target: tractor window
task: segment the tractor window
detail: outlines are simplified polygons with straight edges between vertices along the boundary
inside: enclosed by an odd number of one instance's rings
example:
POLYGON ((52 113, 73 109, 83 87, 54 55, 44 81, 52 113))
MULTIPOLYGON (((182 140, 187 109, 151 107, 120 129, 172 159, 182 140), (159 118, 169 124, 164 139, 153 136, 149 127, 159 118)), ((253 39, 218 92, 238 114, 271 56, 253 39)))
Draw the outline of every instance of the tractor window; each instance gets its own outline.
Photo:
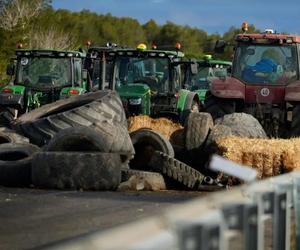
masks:
POLYGON ((18 70, 18 74, 17 83, 27 85, 29 86, 43 88, 66 86, 71 84, 71 62, 70 58, 31 57, 27 58, 28 57, 23 57, 18 60, 19 67, 18 70))
POLYGON ((233 75, 238 78, 247 83, 258 84, 262 83, 265 84, 286 84, 293 81, 297 79, 297 65, 296 46, 285 46, 263 45, 240 45, 236 50, 235 60, 235 65, 233 75))
MULTIPOLYGON (((101 59, 97 58, 95 60, 94 58, 91 64, 89 68, 88 66, 89 72, 91 76, 93 87, 95 87, 102 83, 102 66, 101 59)), ((106 63, 105 82, 105 86, 103 86, 104 90, 106 88, 108 88, 111 77, 112 72, 113 68, 113 61, 109 60, 107 60, 106 63)))
POLYGON ((117 85, 135 84, 139 83, 146 84, 154 91, 163 92, 167 92, 169 84, 169 58, 145 58, 125 57, 121 57, 116 59, 116 81, 117 85))

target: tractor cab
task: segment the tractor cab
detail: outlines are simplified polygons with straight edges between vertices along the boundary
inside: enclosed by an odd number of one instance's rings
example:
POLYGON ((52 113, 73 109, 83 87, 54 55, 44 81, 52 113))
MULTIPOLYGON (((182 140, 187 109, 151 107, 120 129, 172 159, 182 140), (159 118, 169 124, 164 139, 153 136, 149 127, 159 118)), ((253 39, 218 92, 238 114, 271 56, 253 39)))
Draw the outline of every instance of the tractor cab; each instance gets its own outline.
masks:
POLYGON ((7 73, 11 78, 10 83, 3 88, 0 93, 0 105, 3 107, 15 108, 21 113, 27 112, 42 105, 67 97, 81 94, 87 91, 88 87, 84 78, 83 61, 85 54, 80 52, 74 51, 39 50, 21 49, 17 49, 13 64, 12 62, 7 68, 7 73))
POLYGON ((210 85, 210 83, 214 78, 218 77, 222 78, 226 77, 230 75, 232 63, 229 61, 218 60, 212 59, 212 55, 205 55, 202 60, 197 60, 193 59, 186 61, 182 63, 183 73, 184 77, 183 78, 185 88, 186 88, 192 91, 196 91, 199 95, 201 101, 204 101, 205 97, 210 85))
MULTIPOLYGON (((300 36, 275 33, 272 29, 267 29, 264 33, 247 34, 247 23, 243 23, 242 28, 244 32, 235 37, 236 42, 232 67, 232 75, 223 79, 214 79, 211 84, 208 97, 206 100, 206 111, 210 111, 215 118, 222 116, 227 113, 238 112, 244 112, 249 113, 256 117, 261 123, 270 136, 279 137, 286 137, 286 130, 294 129, 295 126, 292 120, 295 118, 295 108, 300 100, 299 62, 300 50, 300 36)), ((215 48, 215 52, 222 52, 228 43, 224 41, 217 41, 215 48)))
POLYGON ((184 104, 190 91, 182 89, 181 73, 181 69, 178 63, 184 55, 180 50, 171 50, 147 49, 146 45, 140 44, 136 49, 132 48, 112 47, 105 49, 100 47, 96 48, 90 48, 87 56, 88 60, 87 63, 89 72, 92 77, 92 81, 99 83, 99 88, 109 88, 118 92, 123 102, 124 107, 128 116, 133 116, 141 114, 154 116, 166 116, 172 119, 178 120, 181 112, 185 109, 184 104))

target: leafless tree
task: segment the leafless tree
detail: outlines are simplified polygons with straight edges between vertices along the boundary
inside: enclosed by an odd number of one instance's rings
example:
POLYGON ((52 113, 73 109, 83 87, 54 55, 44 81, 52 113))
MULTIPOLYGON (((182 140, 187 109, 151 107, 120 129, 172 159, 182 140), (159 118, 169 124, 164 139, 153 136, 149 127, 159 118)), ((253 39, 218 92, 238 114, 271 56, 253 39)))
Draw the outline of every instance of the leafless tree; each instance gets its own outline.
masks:
POLYGON ((29 44, 28 44, 30 48, 43 49, 50 49, 63 50, 74 49, 75 47, 74 40, 71 35, 71 34, 66 32, 60 31, 54 27, 51 28, 47 30, 32 30, 29 36, 29 44))
POLYGON ((35 17, 39 14, 43 7, 43 1, 41 0, 11 0, 8 4, 4 5, 0 14, 0 20, 1 18, 0 27, 6 30, 10 30, 10 31, 17 27, 24 29, 29 22, 31 18, 35 17))

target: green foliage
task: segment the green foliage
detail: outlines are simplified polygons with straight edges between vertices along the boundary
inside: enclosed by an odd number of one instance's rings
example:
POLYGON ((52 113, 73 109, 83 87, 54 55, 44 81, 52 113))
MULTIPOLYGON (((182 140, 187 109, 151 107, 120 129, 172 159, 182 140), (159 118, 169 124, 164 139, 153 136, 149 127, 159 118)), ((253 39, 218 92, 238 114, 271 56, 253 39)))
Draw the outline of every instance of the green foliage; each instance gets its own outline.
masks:
MULTIPOLYGON (((65 34, 71 37, 73 46, 72 48, 76 48, 85 47, 86 41, 91 41, 93 45, 98 45, 102 46, 109 42, 113 42, 122 46, 135 47, 140 43, 145 43, 149 46, 154 43, 159 47, 167 49, 173 48, 178 41, 182 45, 182 49, 188 58, 194 57, 197 58, 201 57, 205 54, 213 54, 213 48, 216 40, 221 39, 233 42, 234 36, 241 31, 234 27, 230 28, 222 37, 220 34, 209 34, 203 30, 187 26, 178 25, 169 21, 163 25, 159 25, 152 19, 142 25, 135 19, 127 17, 119 18, 109 14, 103 15, 92 12, 88 10, 83 10, 80 12, 72 12, 68 10, 54 10, 51 6, 51 0, 43 0, 43 8, 38 16, 33 17, 22 29, 17 27, 11 31, 0 29, 0 79, 5 78, 5 68, 10 59, 14 54, 14 50, 18 42, 22 42, 26 45, 31 44, 30 40, 34 37, 32 32, 36 32, 40 30, 56 30, 61 34, 65 34)), ((229 59, 233 49, 228 49, 224 55, 213 56, 216 58, 229 59)), ((253 32, 255 28, 252 24, 248 31, 253 32)))

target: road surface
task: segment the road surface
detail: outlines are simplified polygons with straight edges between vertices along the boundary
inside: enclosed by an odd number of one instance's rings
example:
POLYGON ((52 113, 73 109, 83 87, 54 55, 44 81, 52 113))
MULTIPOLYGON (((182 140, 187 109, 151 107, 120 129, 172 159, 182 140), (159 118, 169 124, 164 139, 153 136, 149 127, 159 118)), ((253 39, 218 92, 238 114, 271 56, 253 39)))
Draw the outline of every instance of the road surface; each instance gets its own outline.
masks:
POLYGON ((167 207, 173 204, 177 204, 204 194, 199 192, 177 191, 145 192, 92 192, 45 190, 32 189, 10 188, 0 187, 0 249, 27 249, 36 248, 96 231, 97 230, 103 230, 142 218, 160 213, 167 207))

